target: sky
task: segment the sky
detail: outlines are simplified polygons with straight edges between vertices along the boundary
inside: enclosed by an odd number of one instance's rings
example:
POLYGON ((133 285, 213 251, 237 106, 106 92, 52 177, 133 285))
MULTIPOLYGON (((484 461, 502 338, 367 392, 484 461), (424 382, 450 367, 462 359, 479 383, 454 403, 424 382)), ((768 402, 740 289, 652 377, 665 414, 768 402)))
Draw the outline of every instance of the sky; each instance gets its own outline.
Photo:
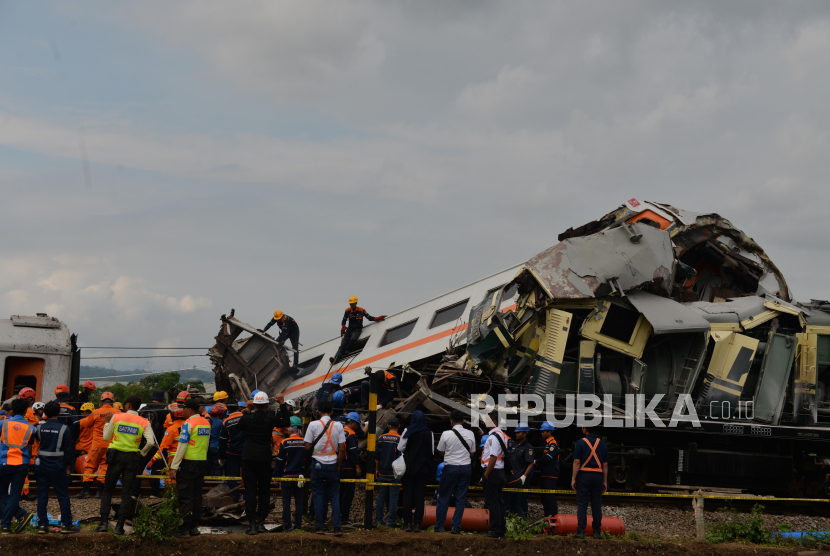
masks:
MULTIPOLYGON (((755 239, 782 270, 798 300, 830 299, 827 209, 830 191, 830 2, 752 2, 344 0, 53 1, 0 2, 0 316, 44 312, 62 319, 87 347, 208 347, 232 307, 241 320, 263 327, 278 307, 298 321, 305 347, 336 336, 348 297, 355 294, 371 314, 391 314, 521 262, 556 243, 558 233, 601 216, 631 198, 668 203, 693 212, 718 212, 755 239)), ((208 363, 197 358, 140 360, 88 359, 83 364, 161 370, 208 363)), ((103 349, 84 349, 85 358, 135 354, 103 349)))

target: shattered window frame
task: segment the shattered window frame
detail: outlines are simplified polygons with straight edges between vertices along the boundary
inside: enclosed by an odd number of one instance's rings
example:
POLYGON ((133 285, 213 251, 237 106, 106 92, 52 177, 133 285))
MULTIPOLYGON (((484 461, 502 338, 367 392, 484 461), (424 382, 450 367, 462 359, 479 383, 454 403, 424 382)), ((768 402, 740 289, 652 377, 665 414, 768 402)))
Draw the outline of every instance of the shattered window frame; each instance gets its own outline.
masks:
POLYGON ((401 324, 387 330, 385 332, 378 345, 378 347, 383 347, 402 340, 410 336, 412 333, 419 319, 417 318, 401 324), (405 334, 399 337, 392 339, 389 338, 390 334, 401 330, 405 330, 405 334))
POLYGON ((296 366, 298 370, 295 375, 295 378, 297 378, 311 374, 318 369, 320 363, 323 359, 324 355, 320 355, 300 363, 296 366))
POLYGON ((436 328, 456 321, 463 316, 465 310, 469 304, 470 298, 455 303, 437 310, 436 310, 428 327, 428 329, 436 328), (458 308, 460 305, 460 308, 454 316, 448 320, 441 322, 435 322, 441 318, 450 311, 458 308))

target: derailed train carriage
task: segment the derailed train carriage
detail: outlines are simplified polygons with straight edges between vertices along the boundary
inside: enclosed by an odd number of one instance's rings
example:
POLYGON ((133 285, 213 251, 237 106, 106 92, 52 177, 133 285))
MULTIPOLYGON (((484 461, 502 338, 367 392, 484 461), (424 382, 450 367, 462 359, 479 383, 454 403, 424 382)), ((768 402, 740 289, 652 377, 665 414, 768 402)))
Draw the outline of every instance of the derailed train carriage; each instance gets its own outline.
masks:
MULTIPOLYGON (((631 200, 602 218, 559 235, 559 243, 526 262, 391 316, 384 323, 367 326, 355 346, 332 366, 321 364, 338 349, 339 337, 303 350, 298 368, 288 368, 286 354, 267 337, 225 316, 213 353, 219 384, 233 371, 249 389, 267 382, 269 391, 309 400, 334 370, 342 373, 344 386, 366 379, 364 369, 390 369, 398 378, 396 404, 380 413, 379 424, 396 413, 405 415, 420 406, 436 428, 445 427, 449 409, 469 409, 471 395, 532 394, 554 400, 556 417, 566 415, 568 394, 597 396, 612 403, 599 409, 607 415, 624 417, 629 396, 662 397, 653 410, 659 424, 669 424, 678 400, 690 399, 700 420, 699 425, 685 420, 672 429, 645 420, 646 427, 602 428, 611 448, 610 489, 644 490, 649 483, 741 488, 751 492, 811 496, 826 495, 826 476, 830 469, 830 399, 824 385, 830 384, 830 302, 796 303, 780 271, 755 241, 717 214, 695 214, 669 205, 631 200), (249 339, 238 340, 241 331, 252 332, 249 339)), ((558 429, 556 436, 564 452, 563 470, 568 469, 570 448, 579 435, 576 425, 558 429)))

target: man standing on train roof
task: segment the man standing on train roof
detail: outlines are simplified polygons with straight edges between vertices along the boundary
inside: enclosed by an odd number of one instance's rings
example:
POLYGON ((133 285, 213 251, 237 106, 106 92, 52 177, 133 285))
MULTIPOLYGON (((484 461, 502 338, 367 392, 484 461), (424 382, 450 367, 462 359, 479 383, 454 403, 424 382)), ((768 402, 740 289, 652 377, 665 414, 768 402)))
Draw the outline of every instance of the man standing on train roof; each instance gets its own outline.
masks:
POLYGON ((330 358, 330 362, 333 363, 346 353, 348 347, 358 339, 363 329, 363 318, 375 322, 380 322, 385 320, 386 316, 382 315, 377 317, 373 317, 364 309, 357 306, 358 300, 356 296, 349 297, 349 308, 346 309, 341 323, 341 335, 343 338, 339 349, 334 357, 330 358))
POLYGON ((583 438, 577 440, 573 454, 573 470, 571 486, 576 491, 577 505, 577 532, 572 536, 584 540, 587 523, 587 508, 590 500, 593 520, 592 525, 594 539, 600 539, 602 518, 601 497, 607 489, 608 453, 607 445, 595 435, 590 433, 588 427, 582 427, 583 438))
POLYGON ((293 367, 298 367, 299 347, 299 340, 300 330, 295 320, 291 317, 285 314, 280 310, 276 310, 272 319, 264 328, 260 330, 264 334, 267 330, 275 324, 280 328, 280 333, 275 340, 283 346, 287 339, 290 341, 294 352, 293 367))

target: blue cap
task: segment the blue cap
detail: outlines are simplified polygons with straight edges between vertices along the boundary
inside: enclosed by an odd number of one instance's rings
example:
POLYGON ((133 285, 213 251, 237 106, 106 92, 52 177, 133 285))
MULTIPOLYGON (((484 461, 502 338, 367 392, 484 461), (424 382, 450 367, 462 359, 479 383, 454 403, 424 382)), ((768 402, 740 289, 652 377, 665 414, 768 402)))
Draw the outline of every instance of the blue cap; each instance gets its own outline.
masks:
POLYGON ((238 406, 242 408, 247 408, 247 403, 243 401, 239 401, 241 402, 238 402, 238 406))
POLYGON ((361 422, 361 419, 358 413, 354 412, 350 412, 345 416, 350 420, 359 423, 361 422))
POLYGON ((342 381, 342 374, 338 372, 334 372, 336 373, 333 373, 330 380, 332 384, 334 384, 339 385, 342 381))
POLYGON ((260 390, 258 389, 254 389, 256 390, 252 391, 250 398, 250 399, 254 400, 253 399, 258 392, 259 394, 260 390))
POLYGON ((343 391, 339 390, 333 394, 332 401, 335 406, 340 407, 344 406, 345 400, 345 395, 343 391))
POLYGON ((482 435, 480 442, 479 448, 485 447, 484 446, 486 442, 489 437, 489 434, 484 434, 486 435, 482 435))
POLYGON ((210 414, 211 410, 212 410, 213 406, 206 406, 205 409, 205 413, 210 414))
POLYGON ((526 423, 520 423, 514 430, 514 432, 530 432, 531 429, 529 427, 526 423))
POLYGON ((436 478, 439 482, 440 481, 442 472, 445 464, 445 462, 443 462, 439 464, 437 468, 437 474, 436 478))
POLYGON ((540 427, 540 431, 554 431, 556 430, 554 425, 550 422, 549 421, 545 421, 540 427))

